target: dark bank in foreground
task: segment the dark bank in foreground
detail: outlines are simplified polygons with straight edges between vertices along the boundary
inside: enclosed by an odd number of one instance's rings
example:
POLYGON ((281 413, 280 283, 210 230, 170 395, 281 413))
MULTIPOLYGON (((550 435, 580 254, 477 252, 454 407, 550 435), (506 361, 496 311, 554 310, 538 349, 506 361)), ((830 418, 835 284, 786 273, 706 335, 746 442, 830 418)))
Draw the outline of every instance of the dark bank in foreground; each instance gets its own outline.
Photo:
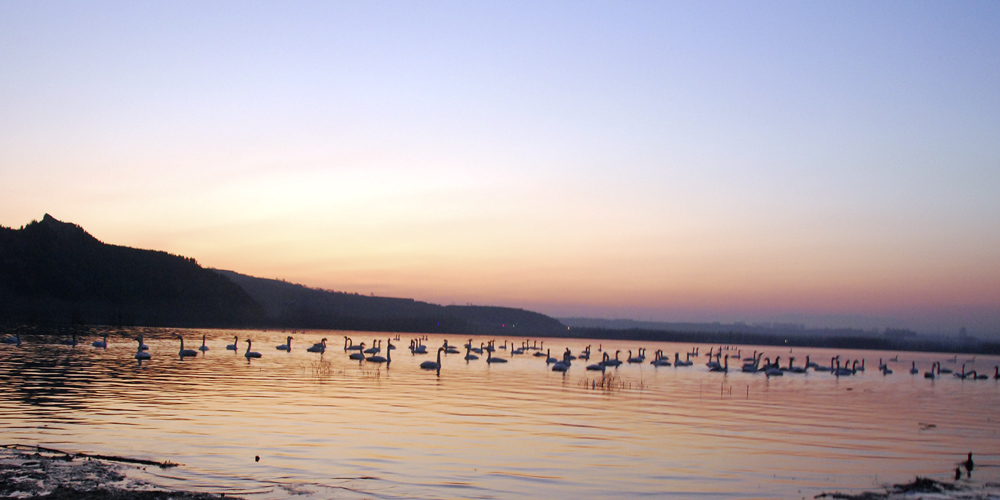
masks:
POLYGON ((148 461, 132 459, 125 457, 101 457, 73 454, 41 447, 18 445, 5 445, 0 448, 0 500, 32 500, 36 499, 59 500, 214 500, 221 498, 237 498, 225 495, 166 490, 158 486, 136 478, 130 473, 145 467, 167 467, 175 464, 152 464, 148 461))

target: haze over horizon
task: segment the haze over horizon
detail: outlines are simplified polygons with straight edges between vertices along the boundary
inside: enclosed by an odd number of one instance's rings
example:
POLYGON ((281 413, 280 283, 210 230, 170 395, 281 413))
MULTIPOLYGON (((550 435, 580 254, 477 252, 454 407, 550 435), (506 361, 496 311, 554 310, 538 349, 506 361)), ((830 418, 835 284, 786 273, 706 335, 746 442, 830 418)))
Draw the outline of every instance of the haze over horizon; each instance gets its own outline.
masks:
POLYGON ((3 2, 0 14, 0 226, 19 227, 46 214, 81 226, 103 242, 192 256, 205 266, 324 288, 434 302, 519 307, 558 317, 579 316, 677 322, 793 322, 816 326, 906 329, 1000 337, 1000 3, 994 2, 696 2, 420 2, 251 2, 3 2))

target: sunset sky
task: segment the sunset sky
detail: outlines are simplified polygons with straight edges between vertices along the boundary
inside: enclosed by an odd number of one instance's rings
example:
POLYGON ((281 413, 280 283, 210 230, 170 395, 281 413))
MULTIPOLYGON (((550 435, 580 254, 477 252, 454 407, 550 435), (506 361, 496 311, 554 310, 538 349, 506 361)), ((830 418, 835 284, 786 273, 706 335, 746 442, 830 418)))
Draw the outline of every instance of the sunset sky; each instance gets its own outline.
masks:
POLYGON ((337 290, 412 298, 440 304, 469 303, 522 307, 553 315, 672 321, 783 321, 819 326, 902 327, 928 332, 1000 335, 1000 2, 890 1, 745 2, 583 1, 62 2, 0 1, 0 226, 19 227, 46 214, 80 225, 104 242, 166 251, 196 258, 202 265, 337 290))

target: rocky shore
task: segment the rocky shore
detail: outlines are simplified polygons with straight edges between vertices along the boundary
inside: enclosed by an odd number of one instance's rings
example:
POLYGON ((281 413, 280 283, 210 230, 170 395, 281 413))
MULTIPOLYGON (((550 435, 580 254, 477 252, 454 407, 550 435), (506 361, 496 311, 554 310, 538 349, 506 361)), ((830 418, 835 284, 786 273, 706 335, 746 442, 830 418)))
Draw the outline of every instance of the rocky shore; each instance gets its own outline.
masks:
MULTIPOLYGON (((150 466, 147 462, 117 457, 75 455, 42 448, 13 445, 0 446, 0 500, 193 500, 217 500, 221 498, 236 498, 223 495, 166 490, 131 477, 130 471, 150 466)), ((168 467, 173 464, 156 464, 152 466, 168 467)))

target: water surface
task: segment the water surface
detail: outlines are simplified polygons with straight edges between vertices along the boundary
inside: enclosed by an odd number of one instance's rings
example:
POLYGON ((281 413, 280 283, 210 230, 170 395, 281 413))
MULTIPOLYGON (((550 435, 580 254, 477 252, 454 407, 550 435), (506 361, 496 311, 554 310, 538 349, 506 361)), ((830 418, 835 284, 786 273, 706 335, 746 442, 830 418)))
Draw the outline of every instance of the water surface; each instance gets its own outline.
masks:
MULTIPOLYGON (((567 347, 577 354, 592 344, 592 360, 575 362, 566 374, 553 372, 543 357, 496 352, 510 363, 487 365, 483 359, 466 362, 463 353, 443 356, 441 373, 419 369, 445 339, 460 347, 469 337, 430 335, 428 355, 412 355, 406 347, 413 335, 400 334, 389 366, 349 360, 343 349, 344 334, 356 342, 388 339, 396 334, 316 331, 294 333, 291 353, 275 349, 289 334, 279 331, 183 330, 187 348, 198 348, 205 333, 208 352, 180 360, 174 330, 145 333, 153 358, 139 365, 134 358, 137 331, 115 333, 106 349, 92 348, 89 337, 76 346, 61 345, 55 337, 26 337, 23 346, 0 345, 0 423, 4 443, 35 444, 69 451, 126 456, 181 463, 181 468, 145 471, 164 486, 261 498, 526 498, 547 497, 808 498, 825 491, 848 491, 910 481, 917 475, 951 481, 956 464, 972 451, 978 464, 969 482, 976 485, 999 481, 1000 381, 992 379, 998 357, 920 353, 738 346, 724 352, 748 357, 755 349, 803 364, 806 356, 826 365, 832 356, 866 360, 866 370, 845 378, 818 372, 771 377, 741 372, 734 358, 727 374, 710 373, 705 365, 710 345, 550 339, 540 345, 558 357, 567 347), (699 348, 694 366, 681 368, 626 363, 603 374, 584 370, 600 358, 599 346, 626 359, 628 349, 684 353, 699 348), (990 375, 988 380, 961 380, 949 375, 930 381, 922 375, 934 361, 959 372, 962 365, 990 375), (331 340, 323 355, 304 350, 324 336, 331 340), (877 370, 878 360, 896 357, 887 376, 877 370), (246 337, 263 357, 245 359, 246 337), (236 334, 241 339, 239 352, 225 350, 236 334), (921 373, 908 373, 913 360, 921 373)), ((521 345, 524 337, 497 338, 521 345)), ((473 337, 475 346, 490 339, 473 337)))

